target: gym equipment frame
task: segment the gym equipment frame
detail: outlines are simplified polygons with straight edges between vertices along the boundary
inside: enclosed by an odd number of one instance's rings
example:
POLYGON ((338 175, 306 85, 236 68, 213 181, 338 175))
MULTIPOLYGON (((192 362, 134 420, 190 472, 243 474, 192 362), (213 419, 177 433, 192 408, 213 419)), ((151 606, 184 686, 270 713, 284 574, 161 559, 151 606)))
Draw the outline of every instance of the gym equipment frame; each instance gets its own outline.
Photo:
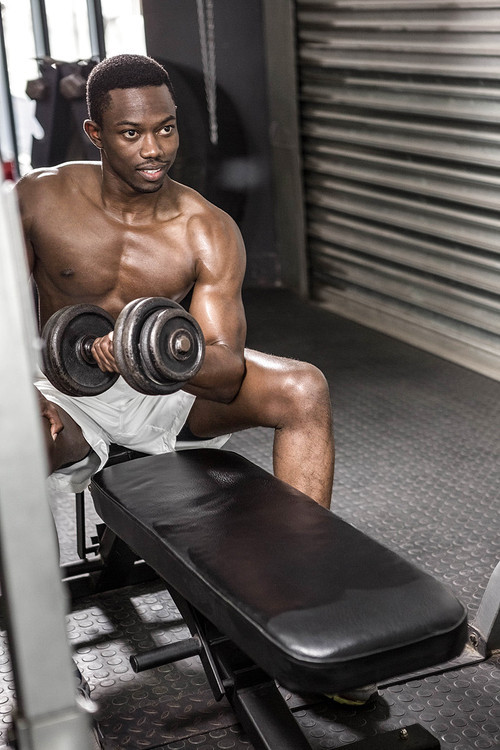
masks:
POLYGON ((67 609, 66 595, 60 580, 56 537, 46 492, 46 458, 36 394, 33 383, 38 357, 34 310, 29 293, 28 275, 13 185, 5 183, 0 186, 0 243, 2 250, 0 261, 0 296, 2 311, 0 318, 0 339, 4 354, 1 365, 2 400, 1 415, 2 452, 0 458, 0 578, 2 595, 6 604, 8 642, 14 671, 17 705, 14 721, 17 750, 53 750, 58 747, 70 747, 76 750, 85 750, 90 747, 90 727, 88 717, 76 701, 74 668, 67 639, 65 616, 67 609), (32 627, 36 615, 37 629, 32 627))

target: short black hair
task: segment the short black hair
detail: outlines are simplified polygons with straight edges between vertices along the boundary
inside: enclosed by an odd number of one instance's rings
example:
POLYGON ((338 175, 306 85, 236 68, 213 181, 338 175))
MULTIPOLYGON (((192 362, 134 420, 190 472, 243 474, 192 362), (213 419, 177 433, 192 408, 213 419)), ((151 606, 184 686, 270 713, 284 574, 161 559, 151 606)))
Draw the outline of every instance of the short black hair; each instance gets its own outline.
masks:
POLYGON ((166 85, 170 92, 175 104, 175 94, 167 71, 153 58, 141 55, 131 54, 122 54, 103 59, 91 71, 87 81, 87 90, 86 95, 89 118, 98 124, 102 125, 103 112, 111 105, 110 91, 116 89, 141 88, 141 87, 166 85))

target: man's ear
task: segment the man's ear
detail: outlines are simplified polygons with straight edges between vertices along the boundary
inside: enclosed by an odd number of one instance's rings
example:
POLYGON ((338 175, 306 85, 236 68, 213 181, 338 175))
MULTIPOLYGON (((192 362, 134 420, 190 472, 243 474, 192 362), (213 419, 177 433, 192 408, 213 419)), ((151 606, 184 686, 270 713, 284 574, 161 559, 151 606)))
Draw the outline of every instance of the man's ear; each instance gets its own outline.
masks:
POLYGON ((99 149, 103 148, 102 147, 100 135, 100 128, 96 122, 89 119, 86 119, 83 124, 83 128, 86 134, 94 145, 99 149))

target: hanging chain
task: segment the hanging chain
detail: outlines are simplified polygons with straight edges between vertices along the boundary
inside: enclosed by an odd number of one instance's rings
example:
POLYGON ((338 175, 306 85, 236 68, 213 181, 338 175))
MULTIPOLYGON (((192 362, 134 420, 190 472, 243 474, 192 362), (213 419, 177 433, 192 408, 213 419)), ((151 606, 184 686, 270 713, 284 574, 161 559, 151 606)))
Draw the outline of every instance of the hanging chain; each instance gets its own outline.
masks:
POLYGON ((218 141, 217 105, 216 92, 216 70, 215 47, 214 1, 215 0, 197 0, 198 23, 203 71, 207 107, 209 122, 209 136, 212 144, 216 145, 218 141))

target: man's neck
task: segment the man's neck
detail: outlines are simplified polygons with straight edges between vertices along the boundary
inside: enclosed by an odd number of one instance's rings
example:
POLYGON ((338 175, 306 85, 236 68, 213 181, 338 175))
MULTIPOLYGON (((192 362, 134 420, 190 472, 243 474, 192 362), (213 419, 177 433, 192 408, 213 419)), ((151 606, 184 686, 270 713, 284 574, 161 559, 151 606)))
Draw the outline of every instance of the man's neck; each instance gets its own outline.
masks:
POLYGON ((165 214, 173 201, 172 188, 173 182, 167 177, 160 189, 154 192, 139 192, 114 176, 109 176, 103 171, 101 186, 101 197, 104 211, 125 224, 148 224, 165 218, 165 214))

